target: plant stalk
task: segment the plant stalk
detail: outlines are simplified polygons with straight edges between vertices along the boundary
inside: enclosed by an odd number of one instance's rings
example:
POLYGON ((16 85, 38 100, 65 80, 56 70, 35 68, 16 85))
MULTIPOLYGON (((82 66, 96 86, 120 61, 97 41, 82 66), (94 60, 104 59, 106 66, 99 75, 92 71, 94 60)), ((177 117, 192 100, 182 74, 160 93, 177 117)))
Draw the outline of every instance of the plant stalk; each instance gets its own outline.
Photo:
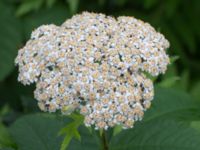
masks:
POLYGON ((102 138, 103 150, 109 150, 108 145, 108 143, 106 135, 106 131, 104 129, 102 133, 102 138))

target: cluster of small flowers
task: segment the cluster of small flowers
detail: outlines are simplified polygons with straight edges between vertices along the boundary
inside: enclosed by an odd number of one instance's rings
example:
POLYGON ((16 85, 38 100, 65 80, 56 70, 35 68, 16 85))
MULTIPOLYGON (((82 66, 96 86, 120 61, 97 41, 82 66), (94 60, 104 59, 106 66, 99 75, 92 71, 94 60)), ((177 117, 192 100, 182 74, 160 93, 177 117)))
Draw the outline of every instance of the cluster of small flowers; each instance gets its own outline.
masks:
POLYGON ((18 80, 24 84, 36 83, 36 89, 34 93, 36 99, 41 110, 52 112, 59 110, 64 114, 77 110, 85 116, 85 125, 88 126, 94 125, 96 129, 105 129, 117 125, 121 125, 125 128, 129 128, 133 127, 135 121, 142 119, 145 110, 149 108, 154 94, 152 81, 145 76, 144 71, 154 76, 165 72, 170 59, 164 51, 170 46, 168 42, 163 35, 155 31, 150 25, 132 17, 118 17, 118 19, 100 14, 85 12, 79 15, 75 15, 60 26, 50 25, 42 25, 33 32, 30 40, 26 43, 25 47, 19 50, 18 55, 16 59, 16 63, 19 67, 19 75, 18 80))

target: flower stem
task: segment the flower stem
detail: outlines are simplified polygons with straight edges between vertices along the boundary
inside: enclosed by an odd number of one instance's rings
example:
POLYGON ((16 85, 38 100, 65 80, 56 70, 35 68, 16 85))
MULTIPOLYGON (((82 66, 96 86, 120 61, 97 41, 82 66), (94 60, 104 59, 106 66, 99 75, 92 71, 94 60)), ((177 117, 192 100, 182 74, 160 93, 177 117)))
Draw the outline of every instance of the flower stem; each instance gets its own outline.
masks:
POLYGON ((108 146, 108 142, 106 136, 106 131, 104 129, 102 133, 102 138, 103 150, 109 150, 108 146))

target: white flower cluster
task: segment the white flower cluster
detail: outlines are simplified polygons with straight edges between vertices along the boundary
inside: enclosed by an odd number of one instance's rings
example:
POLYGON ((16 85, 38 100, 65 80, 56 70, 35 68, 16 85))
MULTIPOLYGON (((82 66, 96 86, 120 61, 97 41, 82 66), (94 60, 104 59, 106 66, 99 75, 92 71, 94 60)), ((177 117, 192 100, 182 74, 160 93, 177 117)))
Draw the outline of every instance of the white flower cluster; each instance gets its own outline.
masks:
POLYGON ((118 17, 118 19, 100 14, 85 12, 79 15, 75 15, 60 26, 50 25, 43 25, 38 28, 32 33, 31 38, 22 49, 20 49, 15 63, 19 66, 19 75, 18 80, 24 84, 36 83, 36 89, 34 93, 36 99, 41 110, 52 112, 59 110, 64 114, 69 113, 76 110, 85 116, 85 125, 88 126, 94 125, 96 129, 112 127, 116 125, 121 125, 125 128, 129 128, 133 127, 134 122, 142 119, 145 110, 149 108, 154 94, 152 81, 145 76, 144 71, 154 76, 165 72, 169 62, 169 58, 165 51, 170 45, 163 35, 157 32, 149 24, 131 17, 118 17))

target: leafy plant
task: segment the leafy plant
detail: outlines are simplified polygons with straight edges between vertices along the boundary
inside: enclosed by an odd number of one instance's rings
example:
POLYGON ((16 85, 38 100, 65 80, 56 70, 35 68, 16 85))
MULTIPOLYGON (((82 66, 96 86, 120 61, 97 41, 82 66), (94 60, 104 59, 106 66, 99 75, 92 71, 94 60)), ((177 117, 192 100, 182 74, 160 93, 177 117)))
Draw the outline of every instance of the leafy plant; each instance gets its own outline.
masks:
POLYGON ((134 149, 143 150, 184 150, 199 150, 200 144, 200 107, 199 100, 200 80, 199 76, 200 70, 199 66, 200 62, 199 57, 200 21, 199 17, 200 11, 200 0, 194 0, 189 1, 183 0, 167 0, 165 1, 157 0, 76 0, 0 0, 0 66, 0 105, 0 116, 0 150, 14 150, 18 149, 23 150, 59 150, 63 142, 63 150, 66 146, 68 150, 91 150, 102 149, 107 147, 111 150, 130 150, 134 149), (14 59, 17 53, 17 49, 21 48, 29 37, 32 30, 42 24, 47 24, 54 23, 59 25, 66 19, 74 14, 85 10, 96 12, 102 12, 107 14, 116 16, 121 15, 131 15, 149 22, 158 30, 163 33, 170 42, 171 46, 168 52, 171 54, 179 57, 169 68, 166 74, 155 79, 159 87, 156 88, 155 98, 151 109, 146 112, 143 121, 135 124, 134 129, 122 130, 120 126, 113 129, 109 129, 105 134, 96 131, 91 128, 87 128, 81 125, 82 119, 75 119, 67 117, 62 117, 57 115, 37 114, 36 103, 32 94, 32 87, 28 88, 23 87, 17 83, 17 72, 14 68, 14 59), (59 135, 61 129, 63 134, 59 135), (185 93, 189 93, 193 96, 191 96, 185 93), (67 142, 63 141, 65 138, 67 142))

